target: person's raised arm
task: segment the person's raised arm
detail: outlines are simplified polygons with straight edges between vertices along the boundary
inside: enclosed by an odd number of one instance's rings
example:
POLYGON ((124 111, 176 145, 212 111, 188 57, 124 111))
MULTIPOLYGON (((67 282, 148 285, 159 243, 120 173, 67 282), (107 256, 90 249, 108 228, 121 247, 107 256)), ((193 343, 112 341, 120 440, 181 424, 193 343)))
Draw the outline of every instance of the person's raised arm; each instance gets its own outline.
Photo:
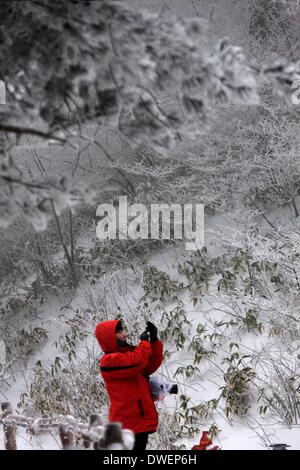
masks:
POLYGON ((100 362, 100 370, 104 378, 106 377, 113 378, 126 378, 131 377, 139 373, 144 369, 148 362, 152 351, 149 341, 143 338, 138 345, 133 351, 110 353, 103 356, 100 362))
POLYGON ((158 369, 162 363, 164 358, 163 353, 163 344, 158 338, 158 331, 156 326, 152 323, 148 321, 147 324, 147 330, 150 336, 151 354, 149 358, 148 363, 144 370, 145 375, 150 375, 158 369))

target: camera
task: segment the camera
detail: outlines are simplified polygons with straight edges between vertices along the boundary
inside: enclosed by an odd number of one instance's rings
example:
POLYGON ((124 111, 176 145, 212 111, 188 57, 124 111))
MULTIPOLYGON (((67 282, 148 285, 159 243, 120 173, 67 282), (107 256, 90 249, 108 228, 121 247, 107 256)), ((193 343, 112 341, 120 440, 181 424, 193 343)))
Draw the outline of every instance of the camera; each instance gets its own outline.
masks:
POLYGON ((149 381, 153 400, 155 401, 159 401, 164 399, 166 394, 177 394, 178 392, 178 388, 177 384, 174 384, 162 381, 162 380, 156 377, 150 377, 149 381))

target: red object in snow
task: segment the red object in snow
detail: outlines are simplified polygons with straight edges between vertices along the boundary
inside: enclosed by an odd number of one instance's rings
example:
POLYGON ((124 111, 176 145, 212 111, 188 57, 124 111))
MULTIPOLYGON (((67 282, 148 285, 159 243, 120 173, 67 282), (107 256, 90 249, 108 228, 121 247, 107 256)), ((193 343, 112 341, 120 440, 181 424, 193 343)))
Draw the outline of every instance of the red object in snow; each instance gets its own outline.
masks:
POLYGON ((203 431, 202 434, 200 441, 198 445, 194 445, 191 450, 220 450, 220 447, 218 446, 214 446, 212 441, 209 435, 209 432, 207 431, 203 431))
POLYGON ((109 422, 121 422, 124 428, 131 429, 134 433, 147 432, 156 432, 158 424, 158 416, 155 405, 152 398, 148 377, 151 374, 160 366, 163 360, 163 345, 161 341, 157 340, 153 342, 142 340, 136 347, 130 346, 121 347, 117 343, 115 330, 119 320, 112 320, 96 324, 95 334, 100 346, 105 353, 100 360, 100 371, 105 383, 106 389, 108 393, 110 401, 109 422))

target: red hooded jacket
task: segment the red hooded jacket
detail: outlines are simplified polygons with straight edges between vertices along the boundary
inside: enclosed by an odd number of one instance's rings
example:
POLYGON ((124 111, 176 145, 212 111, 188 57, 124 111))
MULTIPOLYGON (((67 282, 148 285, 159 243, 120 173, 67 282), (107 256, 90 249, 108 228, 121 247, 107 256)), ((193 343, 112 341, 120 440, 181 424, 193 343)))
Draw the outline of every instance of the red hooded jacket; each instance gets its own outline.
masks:
POLYGON ((100 369, 110 400, 109 422, 121 422, 124 428, 131 429, 134 433, 147 432, 156 432, 158 424, 158 415, 151 394, 148 378, 149 375, 156 371, 163 361, 163 345, 161 341, 157 340, 151 343, 147 341, 143 340, 135 347, 128 346, 124 347, 118 346, 115 331, 118 320, 112 320, 96 324, 95 335, 99 344, 105 354, 100 358, 100 369))

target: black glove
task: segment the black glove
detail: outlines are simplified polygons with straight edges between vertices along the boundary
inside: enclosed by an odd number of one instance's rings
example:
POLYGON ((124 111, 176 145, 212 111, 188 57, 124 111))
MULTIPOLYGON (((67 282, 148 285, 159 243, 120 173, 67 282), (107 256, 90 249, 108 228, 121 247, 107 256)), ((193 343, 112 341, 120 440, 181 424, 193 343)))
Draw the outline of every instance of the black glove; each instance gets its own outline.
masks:
POLYGON ((152 323, 149 321, 148 320, 146 331, 148 331, 150 335, 150 342, 153 342, 157 340, 158 338, 158 330, 156 326, 152 323))
POLYGON ((149 341, 149 333, 146 329, 140 336, 140 340, 142 341, 144 340, 149 341))

